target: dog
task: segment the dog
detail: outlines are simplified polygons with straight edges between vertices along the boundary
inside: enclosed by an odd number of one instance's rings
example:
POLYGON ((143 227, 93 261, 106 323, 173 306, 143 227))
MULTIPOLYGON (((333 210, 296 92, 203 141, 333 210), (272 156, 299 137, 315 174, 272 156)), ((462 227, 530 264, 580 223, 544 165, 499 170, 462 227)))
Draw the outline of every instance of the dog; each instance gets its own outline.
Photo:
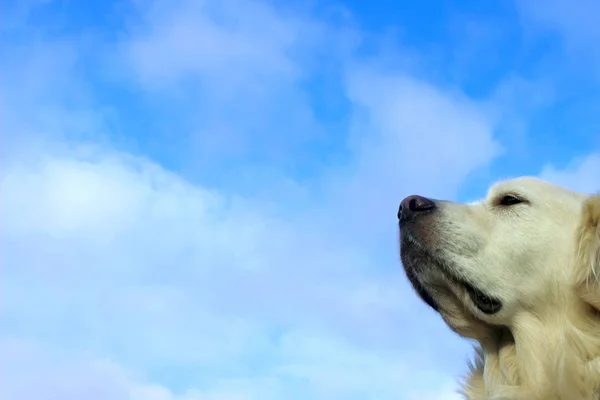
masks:
POLYGON ((495 183, 482 201, 464 204, 412 195, 403 199, 398 210, 400 255, 406 275, 419 297, 439 314, 450 328, 461 336, 477 341, 476 354, 462 383, 461 393, 467 400, 600 400, 600 196, 574 192, 533 177, 523 177, 495 183))

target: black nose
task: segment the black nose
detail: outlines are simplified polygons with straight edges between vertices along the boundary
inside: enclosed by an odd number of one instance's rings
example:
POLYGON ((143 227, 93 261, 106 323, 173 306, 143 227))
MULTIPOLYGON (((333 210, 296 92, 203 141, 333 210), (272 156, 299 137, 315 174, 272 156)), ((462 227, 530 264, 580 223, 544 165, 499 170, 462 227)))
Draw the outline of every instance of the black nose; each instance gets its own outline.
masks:
POLYGON ((416 195, 412 195, 405 198, 400 204, 398 211, 398 219, 402 221, 416 217, 419 214, 434 210, 436 207, 435 203, 431 200, 421 196, 416 195))

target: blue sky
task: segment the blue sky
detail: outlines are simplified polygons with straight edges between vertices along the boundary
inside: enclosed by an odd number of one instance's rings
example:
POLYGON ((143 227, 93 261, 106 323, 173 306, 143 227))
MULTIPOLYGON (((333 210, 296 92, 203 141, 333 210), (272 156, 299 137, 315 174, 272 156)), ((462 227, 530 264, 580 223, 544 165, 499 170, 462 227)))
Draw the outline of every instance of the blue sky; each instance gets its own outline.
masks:
POLYGON ((395 213, 400 199, 413 193, 468 202, 483 195, 490 182, 515 175, 536 175, 584 192, 600 190, 600 50, 600 9, 592 2, 546 1, 543 10, 533 1, 332 2, 221 0, 148 0, 88 2, 41 0, 3 1, 0 5, 0 74, 1 156, 0 160, 2 275, 0 283, 0 345, 5 382, 0 389, 2 399, 264 400, 325 399, 456 399, 456 377, 464 372, 471 345, 458 338, 412 292, 398 263, 395 213))

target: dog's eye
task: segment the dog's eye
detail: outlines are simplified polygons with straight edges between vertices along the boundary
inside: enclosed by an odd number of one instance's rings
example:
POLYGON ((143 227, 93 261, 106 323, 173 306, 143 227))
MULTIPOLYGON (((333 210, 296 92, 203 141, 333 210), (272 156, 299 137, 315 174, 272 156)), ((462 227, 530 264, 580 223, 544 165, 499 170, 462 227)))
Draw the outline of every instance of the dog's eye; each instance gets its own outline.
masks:
POLYGON ((509 206, 521 203, 524 201, 512 195, 505 195, 505 196, 501 198, 499 204, 505 206, 509 206))

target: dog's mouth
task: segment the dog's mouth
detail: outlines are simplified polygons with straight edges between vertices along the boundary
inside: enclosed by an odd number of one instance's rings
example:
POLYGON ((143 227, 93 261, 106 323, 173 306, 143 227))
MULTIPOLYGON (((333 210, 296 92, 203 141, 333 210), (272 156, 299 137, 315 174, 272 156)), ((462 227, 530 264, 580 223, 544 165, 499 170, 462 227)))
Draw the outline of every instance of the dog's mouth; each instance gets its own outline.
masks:
POLYGON ((461 282, 461 283, 468 293, 471 300, 479 310, 485 314, 492 315, 498 312, 502 309, 502 302, 498 299, 491 296, 478 289, 470 284, 465 282, 461 282))
MULTIPOLYGON (((470 299, 477 308, 483 313, 487 315, 494 315, 502 309, 503 305, 500 300, 486 293, 464 280, 449 274, 445 268, 442 273, 446 276, 448 280, 454 282, 455 284, 464 288, 468 294, 470 299)), ((422 284, 419 282, 417 290, 421 298, 434 309, 439 312, 439 307, 433 298, 422 284)))
POLYGON ((437 256, 433 256, 419 245, 414 246, 417 243, 408 243, 404 237, 401 250, 402 261, 408 277, 421 299, 435 310, 439 312, 439 306, 435 299, 418 278, 421 269, 421 265, 429 265, 433 268, 437 268, 440 273, 444 275, 444 280, 451 282, 465 289, 474 305, 483 313, 487 315, 492 315, 498 312, 502 309, 503 305, 500 299, 494 297, 453 273, 453 269, 448 267, 445 262, 437 256), (407 251, 408 248, 412 249, 407 251))

